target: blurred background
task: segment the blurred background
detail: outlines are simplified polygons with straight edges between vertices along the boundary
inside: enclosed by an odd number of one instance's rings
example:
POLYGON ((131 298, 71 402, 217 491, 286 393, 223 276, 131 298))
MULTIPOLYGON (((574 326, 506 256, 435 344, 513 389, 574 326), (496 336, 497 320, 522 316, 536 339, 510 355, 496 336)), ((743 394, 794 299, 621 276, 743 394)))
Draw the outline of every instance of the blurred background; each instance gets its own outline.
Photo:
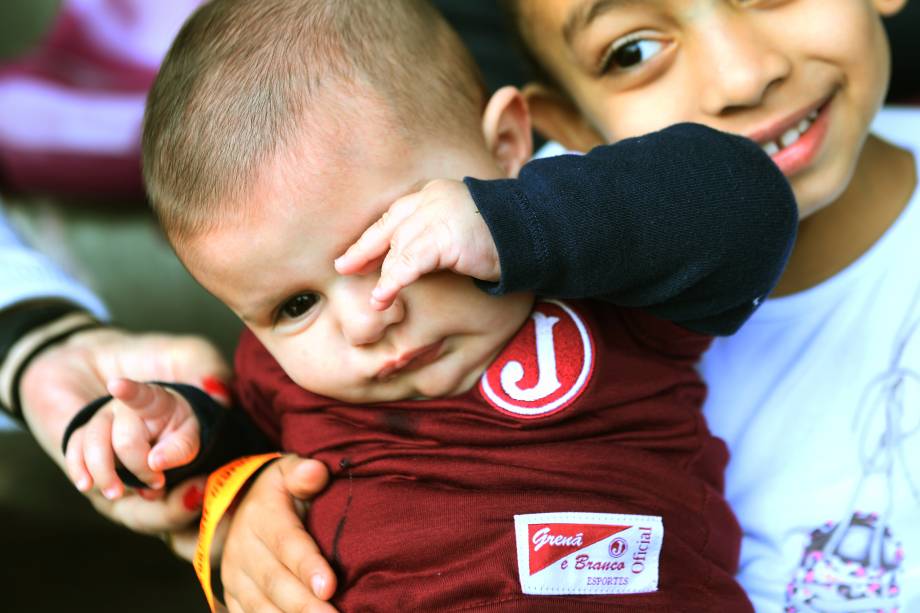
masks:
MULTIPOLYGON (((174 33, 200 0, 1 0, 0 5, 0 201, 22 236, 96 291, 108 305, 115 322, 132 330, 159 330, 205 334, 230 355, 240 326, 231 314, 193 282, 167 246, 144 202, 139 171, 139 132, 144 96, 174 33)), ((0 423, 0 550, 4 555, 4 572, 0 573, 0 610, 13 613, 72 611, 192 612, 207 611, 189 563, 175 559, 158 539, 133 534, 100 518, 26 434, 0 423)), ((528 71, 517 49, 505 38, 503 24, 492 0, 436 0, 474 52, 490 88, 527 82, 528 71)), ((886 24, 892 40, 894 63, 890 102, 920 104, 920 3, 908 4, 905 10, 886 24)))

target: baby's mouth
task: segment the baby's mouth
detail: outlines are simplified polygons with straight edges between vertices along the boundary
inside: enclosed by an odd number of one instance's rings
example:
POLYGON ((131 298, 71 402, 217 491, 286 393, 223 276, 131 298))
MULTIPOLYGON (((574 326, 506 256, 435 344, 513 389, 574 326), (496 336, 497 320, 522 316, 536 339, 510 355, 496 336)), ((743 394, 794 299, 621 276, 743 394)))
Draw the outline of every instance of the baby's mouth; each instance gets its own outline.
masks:
POLYGON ((379 381, 383 381, 393 377, 398 373, 412 371, 427 365, 433 362, 439 358, 444 344, 443 340, 431 344, 406 353, 402 355, 397 359, 389 362, 384 365, 375 377, 379 381))

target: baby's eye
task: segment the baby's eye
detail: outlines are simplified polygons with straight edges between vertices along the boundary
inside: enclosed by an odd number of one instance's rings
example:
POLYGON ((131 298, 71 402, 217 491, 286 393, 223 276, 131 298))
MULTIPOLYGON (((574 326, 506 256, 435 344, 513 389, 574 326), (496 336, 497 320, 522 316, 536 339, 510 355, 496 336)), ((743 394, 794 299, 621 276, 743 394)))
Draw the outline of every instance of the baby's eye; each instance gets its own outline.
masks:
POLYGON ((286 301, 279 309, 277 318, 279 321, 283 319, 292 320, 298 319, 307 313, 315 305, 318 300, 317 295, 312 293, 303 293, 295 296, 286 301))
POLYGON ((605 73, 609 71, 627 69, 638 65, 647 61, 659 53, 664 48, 664 43, 658 40, 646 38, 634 38, 616 42, 612 45, 603 59, 600 72, 605 73))
POLYGON ((759 5, 764 5, 768 6, 780 4, 788 0, 735 0, 737 5, 744 7, 759 5))

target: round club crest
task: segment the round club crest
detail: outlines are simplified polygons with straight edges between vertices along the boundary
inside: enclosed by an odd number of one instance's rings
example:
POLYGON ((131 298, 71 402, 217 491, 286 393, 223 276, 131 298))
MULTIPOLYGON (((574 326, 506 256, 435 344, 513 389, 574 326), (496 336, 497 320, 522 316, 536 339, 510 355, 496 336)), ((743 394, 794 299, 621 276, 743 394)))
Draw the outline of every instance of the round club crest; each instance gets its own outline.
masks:
POLYGON ((593 341, 585 324, 575 311, 560 301, 546 300, 537 303, 530 318, 483 375, 480 381, 480 390, 484 398, 498 410, 518 417, 531 418, 541 417, 560 411, 576 399, 587 386, 593 371, 594 353, 593 341))

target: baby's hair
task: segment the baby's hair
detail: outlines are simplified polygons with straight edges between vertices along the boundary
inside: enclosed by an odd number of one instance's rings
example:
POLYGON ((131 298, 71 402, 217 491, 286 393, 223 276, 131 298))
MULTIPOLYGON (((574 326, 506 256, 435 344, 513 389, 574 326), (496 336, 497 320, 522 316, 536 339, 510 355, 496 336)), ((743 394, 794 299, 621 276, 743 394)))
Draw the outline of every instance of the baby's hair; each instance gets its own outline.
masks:
POLYGON ((238 205, 264 165, 306 137, 308 130, 324 128, 311 120, 311 111, 332 106, 339 121, 368 122, 349 105, 335 102, 353 96, 381 101, 398 132, 414 136, 477 133, 485 96, 481 76, 469 52, 438 11, 425 0, 212 0, 198 9, 183 26, 166 57, 148 98, 142 137, 144 179, 151 203, 173 243, 214 227, 233 204, 238 205))

